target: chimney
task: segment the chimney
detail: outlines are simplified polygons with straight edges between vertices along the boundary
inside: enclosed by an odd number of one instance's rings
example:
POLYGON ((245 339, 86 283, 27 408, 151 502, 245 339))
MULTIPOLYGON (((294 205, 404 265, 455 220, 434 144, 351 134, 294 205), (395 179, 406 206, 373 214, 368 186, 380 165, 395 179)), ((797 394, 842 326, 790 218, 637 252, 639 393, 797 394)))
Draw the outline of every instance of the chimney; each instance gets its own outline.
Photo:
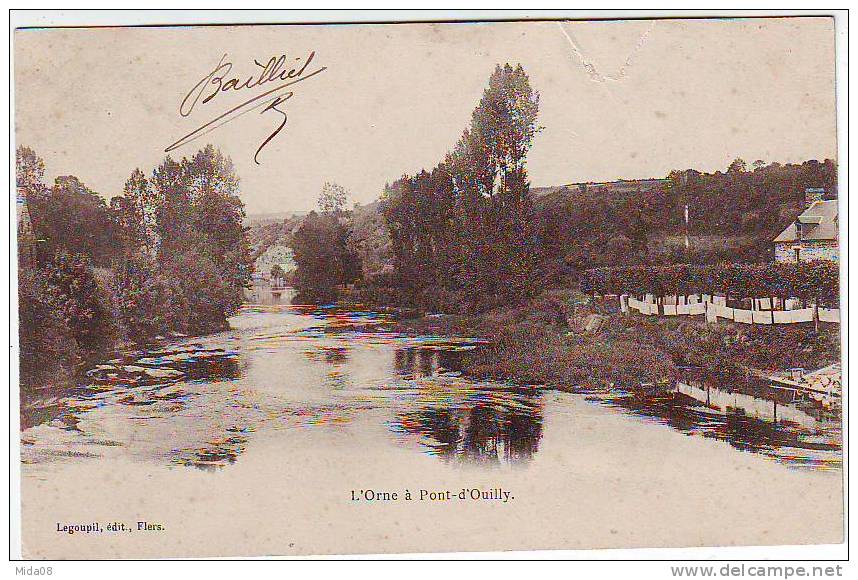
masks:
POLYGON ((805 208, 810 207, 814 202, 823 200, 825 193, 825 188, 805 188, 805 208))

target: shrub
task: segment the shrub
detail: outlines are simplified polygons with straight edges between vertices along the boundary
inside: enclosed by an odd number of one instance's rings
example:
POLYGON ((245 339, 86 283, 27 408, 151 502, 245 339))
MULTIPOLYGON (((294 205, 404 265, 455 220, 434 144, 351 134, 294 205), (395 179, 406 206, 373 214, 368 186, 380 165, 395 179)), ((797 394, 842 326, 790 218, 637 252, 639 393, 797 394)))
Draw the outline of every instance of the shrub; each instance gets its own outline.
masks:
POLYGON ((585 271, 580 278, 580 290, 587 294, 639 294, 651 293, 656 295, 702 293, 722 294, 743 297, 771 297, 789 298, 794 297, 806 300, 821 300, 828 303, 837 303, 839 296, 839 271, 837 263, 826 261, 797 263, 695 265, 681 264, 665 266, 635 266, 619 268, 597 268, 585 271))

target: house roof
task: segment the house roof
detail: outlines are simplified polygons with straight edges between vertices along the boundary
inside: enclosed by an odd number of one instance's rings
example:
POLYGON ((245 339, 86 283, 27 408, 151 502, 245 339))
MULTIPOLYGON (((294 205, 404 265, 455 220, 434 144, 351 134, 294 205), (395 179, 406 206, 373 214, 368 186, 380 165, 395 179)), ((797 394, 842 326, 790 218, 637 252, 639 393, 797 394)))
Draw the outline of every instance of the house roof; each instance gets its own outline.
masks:
MULTIPOLYGON (((797 221, 802 224, 802 233, 801 240, 822 241, 834 240, 838 239, 838 225, 837 221, 838 211, 838 200, 827 200, 815 202, 797 217, 797 221)), ((773 242, 788 242, 799 241, 796 231, 796 226, 793 222, 775 238, 773 242)))

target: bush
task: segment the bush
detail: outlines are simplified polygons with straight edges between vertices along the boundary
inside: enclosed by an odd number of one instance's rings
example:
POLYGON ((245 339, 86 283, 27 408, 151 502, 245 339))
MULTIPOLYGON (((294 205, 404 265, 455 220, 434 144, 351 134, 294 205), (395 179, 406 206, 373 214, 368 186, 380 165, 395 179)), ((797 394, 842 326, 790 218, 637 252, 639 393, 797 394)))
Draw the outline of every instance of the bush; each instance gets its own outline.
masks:
POLYGON ((109 295, 96 281, 91 258, 80 254, 73 255, 59 254, 44 270, 45 282, 58 297, 57 310, 68 326, 76 343, 85 356, 95 355, 104 351, 112 346, 115 338, 115 329, 109 295))
POLYGON ((235 288, 222 278, 220 270, 210 257, 194 248, 190 248, 175 255, 160 267, 170 285, 169 291, 165 292, 168 302, 166 310, 169 314, 169 327, 190 334, 199 334, 227 329, 227 317, 240 303, 240 296, 236 295, 235 288))
POLYGON ((830 303, 837 303, 839 296, 839 271, 837 263, 826 261, 787 263, 699 265, 679 264, 664 266, 637 266, 618 268, 598 268, 585 271, 580 278, 580 290, 587 294, 618 294, 627 293, 635 295, 650 293, 657 295, 703 293, 730 295, 740 297, 779 297, 784 299, 794 297, 806 300, 820 300, 830 303))
POLYGON ((63 313, 63 305, 66 299, 56 288, 48 285, 44 276, 28 268, 22 268, 19 272, 18 285, 19 307, 20 382, 22 394, 22 398, 26 399, 34 393, 35 388, 56 385, 63 386, 71 382, 76 366, 80 360, 77 344, 71 328, 63 313))
POLYGON ((166 307, 171 303, 170 289, 167 281, 154 265, 144 259, 130 259, 118 266, 111 282, 111 292, 119 328, 125 338, 141 344, 167 331, 171 316, 166 307))

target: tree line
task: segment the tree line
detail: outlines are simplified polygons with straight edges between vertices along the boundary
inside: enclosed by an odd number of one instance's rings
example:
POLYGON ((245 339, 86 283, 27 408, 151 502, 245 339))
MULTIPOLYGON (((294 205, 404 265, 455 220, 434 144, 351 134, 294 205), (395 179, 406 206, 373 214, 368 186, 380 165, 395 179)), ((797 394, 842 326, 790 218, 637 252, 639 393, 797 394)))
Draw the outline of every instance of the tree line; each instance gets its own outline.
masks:
POLYGON ((839 300, 839 271, 837 263, 828 261, 795 263, 776 262, 761 264, 739 264, 698 265, 680 264, 657 266, 604 267, 585 271, 580 278, 580 287, 583 293, 600 295, 629 293, 635 295, 652 294, 656 296, 709 293, 737 298, 753 298, 776 297, 783 299, 793 298, 837 304, 839 300))
POLYGON ((332 299, 343 285, 356 284, 364 296, 380 289, 399 305, 435 310, 456 308, 474 312, 533 295, 539 283, 541 256, 533 202, 527 177, 526 155, 539 128, 536 123, 539 98, 522 66, 497 65, 466 129, 456 144, 434 168, 403 176, 386 186, 377 209, 383 218, 383 232, 369 219, 362 220, 361 235, 356 235, 353 215, 327 207, 307 217, 293 239, 299 296, 317 301, 332 299), (378 250, 390 255, 391 269, 364 267, 378 250))
POLYGON ((837 164, 832 160, 811 160, 798 164, 763 163, 760 159, 749 165, 741 159, 735 159, 726 170, 707 173, 691 169, 671 171, 659 186, 646 189, 632 181, 623 193, 612 191, 608 186, 563 187, 537 200, 536 207, 550 269, 560 276, 599 266, 643 264, 662 265, 679 262, 710 264, 722 262, 763 262, 771 259, 771 241, 805 209, 805 188, 824 188, 828 199, 837 198, 837 164), (685 219, 684 212, 686 204, 689 209, 689 233, 692 241, 690 249, 684 248, 685 219))
POLYGON ((760 263, 772 260, 771 240, 805 208, 805 188, 825 188, 827 198, 837 198, 837 165, 831 160, 786 164, 735 160, 723 171, 674 170, 665 179, 622 183, 615 189, 609 183, 563 186, 535 199, 527 179, 526 156, 537 132, 538 95, 521 66, 497 66, 460 139, 435 167, 404 175, 386 186, 378 202, 361 210, 340 212, 335 220, 325 209, 307 219, 302 234, 294 238, 298 271, 295 280, 305 301, 331 301, 353 286, 357 300, 413 307, 428 311, 459 311, 476 312, 530 297, 543 285, 575 285, 582 271, 603 266, 665 266, 678 263, 710 265, 732 262, 760 263), (690 249, 684 246, 686 204, 689 209, 690 249))
POLYGON ((45 164, 32 149, 22 146, 16 150, 16 177, 19 201, 24 206, 29 224, 19 224, 19 332, 21 351, 21 385, 27 387, 70 381, 81 364, 125 342, 144 343, 169 332, 197 334, 226 328, 227 318, 239 308, 253 268, 243 223, 244 207, 239 197, 239 183, 230 159, 210 145, 190 157, 177 160, 168 157, 148 175, 136 168, 127 180, 123 192, 108 203, 74 176, 58 176, 50 186, 44 183, 45 164))

